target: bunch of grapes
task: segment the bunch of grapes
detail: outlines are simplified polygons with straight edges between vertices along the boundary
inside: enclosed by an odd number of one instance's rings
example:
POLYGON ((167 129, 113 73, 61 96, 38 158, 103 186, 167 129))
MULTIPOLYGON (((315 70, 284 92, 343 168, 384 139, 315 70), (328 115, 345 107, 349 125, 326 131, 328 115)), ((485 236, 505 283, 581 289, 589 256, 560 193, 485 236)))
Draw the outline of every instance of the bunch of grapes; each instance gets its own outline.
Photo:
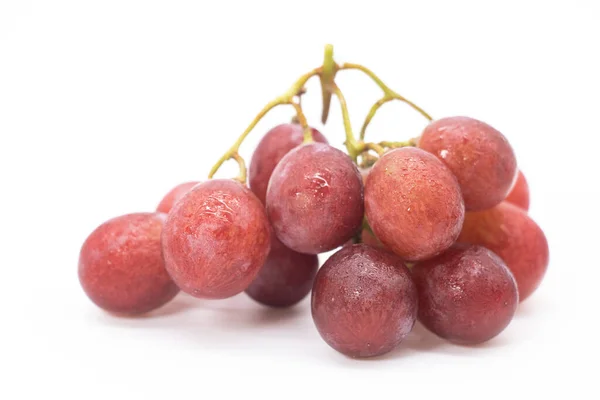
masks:
POLYGON ((101 224, 86 240, 80 252, 79 277, 84 291, 96 305, 112 313, 131 315, 145 313, 166 304, 181 290, 200 299, 224 299, 243 292, 258 302, 271 307, 292 307, 311 293, 312 318, 320 335, 332 348, 352 357, 372 357, 391 351, 410 333, 417 319, 437 336, 459 344, 477 344, 495 337, 510 324, 519 303, 536 291, 545 273, 549 259, 548 243, 540 227, 528 216, 529 189, 509 143, 501 133, 484 122, 469 117, 452 117, 433 120, 426 112, 385 85, 373 72, 360 64, 337 64, 328 45, 323 65, 302 76, 286 93, 268 104, 212 169, 207 180, 180 184, 165 196, 155 212, 124 215, 101 224), (381 105, 392 100, 404 101, 430 121, 415 139, 374 143, 364 141, 367 126, 381 105), (330 145, 327 138, 308 124, 298 100, 307 81, 316 75, 322 82, 324 124, 333 95, 340 101, 346 134, 346 153, 330 145), (362 71, 381 87, 384 96, 373 105, 357 139, 350 125, 346 101, 334 78, 339 71, 349 69, 362 71), (261 118, 275 106, 290 105, 297 111, 292 123, 279 124, 264 135, 252 157, 248 171, 237 149, 261 118), (230 158, 238 162, 240 173, 235 179, 212 179, 219 167, 230 158), (319 270, 318 254, 337 250, 319 270))

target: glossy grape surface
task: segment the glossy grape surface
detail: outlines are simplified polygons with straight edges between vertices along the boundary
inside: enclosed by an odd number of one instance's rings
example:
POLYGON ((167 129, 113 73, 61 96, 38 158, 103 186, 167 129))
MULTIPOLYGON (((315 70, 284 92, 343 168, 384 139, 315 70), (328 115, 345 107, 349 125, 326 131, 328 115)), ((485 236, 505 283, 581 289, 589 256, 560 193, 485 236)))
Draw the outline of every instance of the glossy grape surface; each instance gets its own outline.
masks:
POLYGON ((262 204, 248 188, 233 180, 215 179, 196 186, 177 202, 169 214, 162 235, 163 252, 167 270, 179 287, 184 291, 196 297, 217 299, 230 297, 245 290, 254 279, 265 262, 270 249, 270 227, 262 204))
POLYGON ((181 198, 192 188, 200 182, 192 181, 194 182, 186 182, 178 185, 169 191, 161 201, 158 206, 157 209, 158 212, 169 213, 175 203, 181 198))
POLYGON ((507 197, 506 201, 518 206, 523 209, 527 211, 529 210, 530 200, 530 196, 528 184, 523 172, 519 170, 517 179, 513 187, 507 197))
POLYGON ((461 188, 465 203, 466 210, 481 210, 493 207, 505 199, 516 178, 517 168, 516 159, 512 148, 505 137, 498 131, 486 123, 467 117, 450 117, 433 121, 426 127, 419 140, 418 146, 423 149, 435 155, 444 162, 457 178, 461 188))
POLYGON ((276 167, 272 174, 267 194, 266 206, 270 221, 277 236, 287 247, 302 253, 315 254, 331 250, 342 245, 355 235, 361 227, 364 213, 363 187, 360 173, 347 154, 326 144, 320 143, 310 143, 298 147, 287 154, 276 167))
POLYGON ((78 269, 79 280, 87 296, 99 307, 110 312, 121 314, 141 314, 155 309, 170 301, 180 290, 172 280, 166 270, 161 253, 160 235, 166 215, 159 213, 135 213, 114 218, 102 224, 89 235, 81 248, 78 269))
MULTIPOLYGON (((250 162, 248 171, 250 188, 263 203, 265 203, 268 184, 273 171, 276 166, 279 162, 288 152, 302 144, 304 139, 304 134, 303 129, 299 124, 291 123, 286 123, 275 127, 265 134, 257 146, 253 154, 250 162)), ((312 128, 313 140, 317 142, 327 143, 327 139, 317 130, 312 128)))
POLYGON ((295 252, 284 245, 273 235, 271 239, 271 250, 265 263, 251 285, 246 289, 246 293, 256 301, 265 305, 275 307, 289 307, 299 302, 310 293, 319 264, 318 257, 314 255, 295 252))
POLYGON ((412 329, 417 317, 417 292, 409 271, 400 259, 392 253, 363 244, 357 244, 350 246, 346 246, 330 257, 317 274, 312 293, 311 305, 313 319, 320 334, 329 345, 338 351, 351 357, 368 357, 380 355, 392 350, 401 342, 412 329))
POLYGON ((456 245, 442 254, 432 259, 418 263, 411 269, 419 295, 419 319, 424 326, 442 338, 461 344, 476 344, 487 341, 496 336, 506 328, 514 316, 518 303, 518 290, 513 276, 502 260, 491 251, 481 246, 456 245))
POLYGON ((467 212, 463 228, 459 238, 459 242, 481 245, 491 250, 502 258, 515 277, 519 291, 520 302, 531 295, 540 284, 546 272, 549 261, 549 251, 547 239, 539 226, 529 217, 525 211, 514 205, 507 202, 503 202, 497 206, 488 210, 477 212, 467 212))
POLYGON ((379 161, 374 165, 367 178, 365 188, 365 205, 366 215, 374 234, 386 247, 407 261, 415 261, 435 256, 451 246, 460 232, 464 216, 464 204, 460 189, 455 177, 446 166, 433 155, 420 149, 407 147, 393 150, 383 155, 379 161))

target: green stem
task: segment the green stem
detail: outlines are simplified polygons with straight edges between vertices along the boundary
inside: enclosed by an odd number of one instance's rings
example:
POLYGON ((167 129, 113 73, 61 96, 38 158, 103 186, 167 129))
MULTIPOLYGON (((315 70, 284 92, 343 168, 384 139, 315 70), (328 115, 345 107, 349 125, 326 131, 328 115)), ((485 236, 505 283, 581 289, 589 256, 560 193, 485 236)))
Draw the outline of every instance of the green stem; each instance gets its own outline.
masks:
POLYGON ((367 126, 369 125, 372 119, 375 115, 378 109, 384 104, 394 99, 395 98, 385 95, 384 96, 376 102, 371 108, 369 112, 366 117, 360 132, 360 140, 364 140, 367 126))
POLYGON ((329 44, 325 46, 324 59, 322 68, 322 72, 320 76, 322 92, 323 103, 321 120, 324 125, 328 118, 330 108, 332 93, 331 87, 334 82, 335 75, 338 68, 333 58, 333 46, 329 44))
POLYGON ((349 156, 356 162, 357 157, 364 149, 364 144, 359 143, 355 138, 352 131, 350 119, 346 101, 339 87, 334 83, 332 87, 333 94, 335 94, 339 101, 341 108, 344 127, 346 135, 346 139, 345 143, 349 156))
POLYGON ((230 157, 233 159, 238 163, 239 169, 239 174, 237 178, 235 178, 243 184, 245 184, 247 176, 247 171, 244 159, 236 152, 230 157))
POLYGON ((339 68, 340 70, 347 69, 355 69, 361 71, 371 78, 380 88, 384 92, 384 96, 401 101, 406 103, 430 121, 432 120, 432 117, 421 108, 414 103, 394 91, 385 84, 374 72, 367 68, 363 66, 358 64, 348 63, 343 63, 339 68))
MULTIPOLYGON (((239 148, 245 139, 258 123, 269 111, 277 106, 284 104, 291 104, 296 110, 297 119, 305 129, 305 139, 307 136, 308 124, 300 106, 294 102, 294 97, 299 95, 307 81, 312 77, 321 73, 321 68, 317 68, 302 76, 282 95, 268 103, 258 114, 242 134, 238 138, 235 142, 215 164, 211 169, 208 178, 211 179, 219 169, 224 162, 232 158, 239 162, 240 171, 237 179, 242 179, 245 184, 246 176, 246 170, 245 163, 240 163, 238 159, 242 158, 238 155, 239 148)), ((308 134, 312 135, 312 131, 308 134)))
POLYGON ((417 146, 417 139, 410 139, 406 141, 383 141, 379 143, 379 145, 385 148, 394 148, 409 147, 413 147, 417 146))

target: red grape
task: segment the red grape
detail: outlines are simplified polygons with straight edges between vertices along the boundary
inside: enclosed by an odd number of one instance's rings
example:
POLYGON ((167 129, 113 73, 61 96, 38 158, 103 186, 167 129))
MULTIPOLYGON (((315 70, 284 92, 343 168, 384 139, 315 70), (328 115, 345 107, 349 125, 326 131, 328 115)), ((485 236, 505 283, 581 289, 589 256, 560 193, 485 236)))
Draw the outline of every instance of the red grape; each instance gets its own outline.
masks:
POLYGON ((390 351, 398 345, 412 329, 417 316, 417 292, 409 271, 400 258, 389 252, 363 244, 356 244, 344 247, 328 259, 318 273, 313 287, 311 307, 313 319, 320 334, 329 345, 338 351, 352 357, 368 357, 380 355, 390 351))
POLYGON ((448 168, 433 155, 420 149, 407 147, 393 150, 383 155, 373 167, 368 176, 365 187, 365 203, 366 215, 373 232, 384 245, 403 259, 409 261, 420 260, 435 256, 451 246, 460 232, 464 216, 464 204, 458 183, 448 168))
POLYGON ((463 194, 466 210, 480 210, 493 207, 505 199, 515 180, 517 171, 516 159, 512 148, 504 136, 498 131, 485 123, 472 118, 464 117, 449 117, 432 122, 426 127, 419 140, 418 146, 423 149, 435 155, 447 165, 457 178, 463 194))
POLYGON ((521 208, 527 211, 529 209, 530 199, 529 189, 528 184, 525 177, 521 171, 519 171, 516 182, 505 200, 520 207, 521 208))
MULTIPOLYGON (((256 148, 251 159, 249 167, 249 185, 251 189, 264 204, 266 200, 266 194, 269 180, 274 169, 281 159, 290 151, 303 143, 304 133, 301 125, 293 123, 286 123, 275 127, 265 134, 256 148)), ((313 141, 318 142, 327 143, 327 139, 317 130, 312 127, 313 141)))
POLYGON ((158 212, 169 213, 175 203, 181 198, 193 187, 200 182, 193 181, 195 182, 186 182, 178 185, 168 192, 158 205, 157 210, 158 212))
POLYGON ((257 302, 274 307, 289 307, 301 301, 310 292, 319 265, 317 255, 298 253, 286 247, 273 235, 271 239, 271 250, 265 263, 251 285, 246 289, 246 293, 257 302))
POLYGON ((491 250, 502 258, 515 277, 519 291, 519 298, 522 302, 539 286, 545 274, 549 261, 549 254, 548 243, 543 232, 537 224, 529 217, 525 211, 507 202, 502 202, 497 206, 488 210, 477 212, 467 212, 463 228, 458 240, 460 242, 481 245, 491 250))
POLYGON ((437 257, 416 264, 412 269, 413 276, 419 296, 419 321, 435 334, 450 341, 462 344, 476 344, 487 341, 496 336, 507 327, 514 315, 518 304, 518 291, 514 277, 501 259, 491 251, 480 246, 456 245, 437 257))
POLYGON ((248 188, 233 180, 220 179, 207 181, 196 186, 177 202, 169 214, 162 235, 163 252, 167 270, 179 287, 184 291, 196 297, 217 299, 230 297, 245 290, 256 276, 266 259, 270 248, 270 227, 262 204, 248 188))
POLYGON ((344 244, 360 229, 364 212, 363 189, 360 173, 349 157, 345 153, 326 144, 313 142, 296 148, 287 154, 276 167, 271 177, 267 194, 267 211, 274 230, 278 238, 288 247, 298 252, 313 254, 329 251, 344 244))
POLYGON ((120 216, 103 223, 90 234, 81 248, 78 269, 79 280, 87 296, 99 307, 110 312, 121 314, 140 314, 156 309, 169 301, 180 291, 167 273, 161 253, 160 239, 166 215, 159 213, 138 213, 120 216))

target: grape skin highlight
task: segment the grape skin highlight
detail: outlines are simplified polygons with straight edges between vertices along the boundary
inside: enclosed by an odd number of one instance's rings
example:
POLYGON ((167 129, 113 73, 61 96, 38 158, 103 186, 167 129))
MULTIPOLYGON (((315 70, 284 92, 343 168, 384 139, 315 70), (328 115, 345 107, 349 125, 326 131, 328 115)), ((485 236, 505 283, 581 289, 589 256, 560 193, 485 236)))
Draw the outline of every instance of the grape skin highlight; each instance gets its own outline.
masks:
POLYGON ((133 315, 145 313, 160 307, 170 301, 180 291, 167 273, 161 253, 160 235, 166 215, 159 213, 135 213, 117 217, 107 221, 95 229, 88 237, 81 248, 78 269, 79 280, 87 296, 99 307, 112 313, 133 315))
POLYGON ((161 201, 157 207, 157 212, 168 213, 172 208, 174 204, 188 192, 192 188, 201 182, 193 181, 191 182, 186 182, 178 185, 169 191, 161 201))
POLYGON ((265 263, 251 285, 246 289, 246 293, 257 302, 272 307, 289 307, 299 302, 310 293, 319 264, 318 257, 314 255, 299 253, 288 248, 284 245, 273 235, 271 239, 271 250, 265 263))
POLYGON ((387 353, 395 348, 413 328, 417 315, 417 292, 409 271, 400 258, 389 252, 362 244, 344 247, 328 259, 317 274, 312 292, 311 305, 313 319, 321 336, 332 348, 351 357, 370 357, 387 353))
POLYGON ((411 269, 419 295, 419 321, 432 332, 439 336, 455 343, 472 345, 487 341, 496 336, 506 328, 514 316, 518 303, 518 289, 512 274, 501 259, 491 251, 481 246, 456 245, 442 254, 432 259, 418 263, 411 269))
POLYGON ((518 206, 526 211, 530 210, 529 209, 530 201, 530 196, 528 184, 526 179, 523 173, 519 170, 517 179, 513 187, 508 195, 505 200, 509 202, 518 206))
MULTIPOLYGON (((265 134, 257 146, 253 154, 250 162, 248 171, 250 188, 263 203, 266 204, 266 194, 269 181, 273 171, 282 158, 290 151, 303 143, 304 137, 304 132, 301 125, 293 123, 287 123, 276 126, 265 134)), ((315 142, 328 143, 326 138, 317 130, 312 128, 313 139, 315 142)))
POLYGON ((540 284, 546 272, 549 261, 549 251, 547 239, 539 226, 520 208, 507 202, 503 202, 489 210, 467 213, 462 231, 458 239, 459 242, 481 245, 491 250, 502 258, 515 277, 519 291, 520 302, 524 300, 535 291, 540 284))
POLYGON ((169 214, 162 235, 163 252, 167 270, 179 287, 187 293, 197 297, 217 299, 230 297, 245 290, 256 276, 266 259, 270 249, 270 229, 264 209, 257 197, 247 188, 234 180, 217 179, 207 181, 196 186, 177 202, 169 214))
POLYGON ((273 228, 279 240, 288 247, 298 252, 312 254, 326 252, 342 245, 354 236, 361 227, 364 212, 363 187, 360 173, 348 155, 326 144, 320 143, 310 143, 298 147, 287 154, 275 168, 268 187, 266 208, 273 228))
POLYGON ((467 117, 448 117, 431 122, 425 129, 418 142, 419 147, 435 155, 444 162, 457 178, 463 194, 466 210, 481 210, 493 207, 505 199, 516 178, 517 170, 516 159, 512 148, 506 138, 498 131, 486 123, 467 117))
POLYGON ((393 150, 383 155, 371 170, 367 178, 365 189, 365 208, 367 218, 374 234, 386 247, 407 261, 415 261, 432 257, 444 251, 454 243, 461 229, 465 213, 463 200, 459 186, 455 178, 447 167, 433 155, 417 148, 406 147, 393 150))

